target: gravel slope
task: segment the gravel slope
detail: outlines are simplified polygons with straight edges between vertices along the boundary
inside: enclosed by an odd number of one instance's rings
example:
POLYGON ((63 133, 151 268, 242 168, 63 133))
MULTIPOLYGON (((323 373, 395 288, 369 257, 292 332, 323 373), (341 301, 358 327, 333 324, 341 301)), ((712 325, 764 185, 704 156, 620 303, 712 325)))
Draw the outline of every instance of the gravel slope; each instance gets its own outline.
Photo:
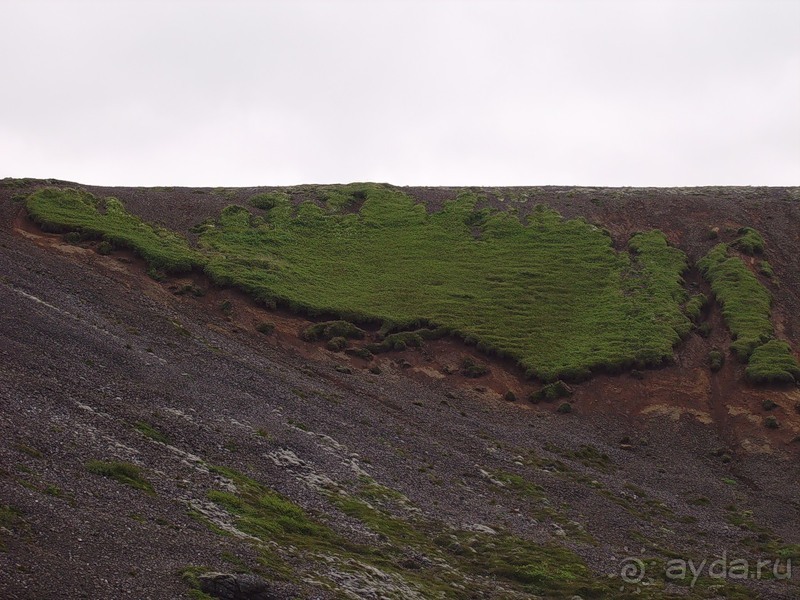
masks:
MULTIPOLYGON (((505 528, 521 537, 564 544, 576 551, 598 574, 618 574, 621 557, 640 554, 755 557, 747 541, 754 534, 731 523, 731 512, 752 511, 752 521, 786 543, 800 543, 798 447, 787 433, 800 426, 790 408, 797 390, 777 390, 786 425, 775 437, 757 427, 737 436, 684 410, 669 410, 613 409, 615 391, 640 385, 628 376, 602 378, 579 387, 573 415, 557 415, 552 406, 505 402, 477 384, 419 375, 401 367, 399 355, 383 358, 381 375, 318 348, 304 349, 284 329, 270 338, 254 332, 250 322, 259 309, 233 293, 234 317, 227 318, 208 301, 173 294, 169 285, 146 278, 143 266, 123 254, 101 257, 91 249, 64 245, 54 238, 39 239, 23 226, 17 189, 0 188, 0 500, 20 514, 0 532, 0 596, 7 598, 189 598, 178 571, 192 565, 219 571, 260 570, 252 543, 235 536, 222 536, 188 515, 188 508, 202 506, 208 490, 226 486, 205 464, 231 466, 282 493, 351 539, 380 544, 361 523, 334 509, 313 483, 323 476, 352 491, 363 474, 405 495, 424 514, 457 528, 505 528), (86 471, 87 460, 124 460, 141 466, 157 493, 150 495, 86 471), (540 518, 530 498, 492 480, 497 473, 514 473, 539 486, 564 522, 540 518), (141 420, 152 424, 169 437, 169 444, 157 443, 133 428, 141 420), (585 445, 608 457, 606 470, 574 454, 585 445), (566 476, 540 466, 554 460, 570 467, 566 476), (533 452, 539 459, 535 466, 523 460, 533 452), (351 374, 334 369, 347 361, 351 374), (596 541, 584 544, 582 529, 596 541)), ((598 206, 582 196, 552 190, 554 207, 606 225, 617 238, 643 227, 660 227, 696 259, 706 241, 686 235, 689 221, 761 227, 783 282, 776 299, 782 331, 798 347, 799 318, 798 205, 776 192, 773 199, 748 188, 722 207, 714 191, 696 199, 653 192, 612 197, 598 206)), ((216 212, 232 198, 208 193, 114 189, 133 212, 183 230, 216 212)), ((276 597, 328 597, 333 595, 311 581, 275 587, 276 597)), ((751 587, 762 598, 796 598, 800 591, 783 582, 756 582, 751 587)), ((676 367, 652 375, 661 390, 681 387, 682 361, 692 362, 690 345, 676 367)), ((361 597, 377 597, 386 592, 376 583, 351 592, 361 597)), ((724 403, 750 393, 730 383, 724 403)), ((415 190, 421 198, 446 194, 443 190, 415 190)), ((635 402, 648 403, 646 387, 640 389, 635 402)))

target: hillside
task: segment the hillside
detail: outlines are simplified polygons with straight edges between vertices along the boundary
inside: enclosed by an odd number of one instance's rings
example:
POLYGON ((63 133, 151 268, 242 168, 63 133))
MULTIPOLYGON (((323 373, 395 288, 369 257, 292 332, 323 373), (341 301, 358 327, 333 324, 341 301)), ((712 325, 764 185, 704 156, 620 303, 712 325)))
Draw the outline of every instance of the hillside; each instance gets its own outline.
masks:
POLYGON ((8 598, 173 598, 177 597, 376 598, 795 598, 799 576, 684 580, 665 576, 669 560, 740 559, 800 560, 798 457, 800 449, 800 261, 800 188, 401 188, 380 184, 278 188, 99 188, 64 181, 0 180, 0 352, 0 427, 0 591, 8 598), (260 596, 214 591, 212 582, 264 588, 260 596), (623 581, 622 566, 645 564, 645 582, 623 581))

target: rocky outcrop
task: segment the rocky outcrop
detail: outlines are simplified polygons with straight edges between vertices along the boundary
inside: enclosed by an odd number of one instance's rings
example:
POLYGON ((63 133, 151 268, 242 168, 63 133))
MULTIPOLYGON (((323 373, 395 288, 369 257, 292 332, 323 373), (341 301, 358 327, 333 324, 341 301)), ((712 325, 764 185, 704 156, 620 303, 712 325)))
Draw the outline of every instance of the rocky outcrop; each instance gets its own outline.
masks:
POLYGON ((274 589, 272 585, 253 575, 245 574, 231 574, 211 572, 199 576, 200 587, 203 592, 221 600, 276 600, 282 598, 291 597, 274 589))

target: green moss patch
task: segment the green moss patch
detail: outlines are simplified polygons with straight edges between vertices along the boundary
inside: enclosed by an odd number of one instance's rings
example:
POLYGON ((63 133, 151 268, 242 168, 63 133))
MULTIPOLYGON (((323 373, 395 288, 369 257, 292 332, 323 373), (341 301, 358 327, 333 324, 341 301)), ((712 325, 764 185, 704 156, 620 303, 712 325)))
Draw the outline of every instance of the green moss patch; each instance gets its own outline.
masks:
MULTIPOLYGON (((755 383, 792 383, 800 380, 800 368, 788 342, 773 339, 774 329, 771 320, 771 295, 754 274, 740 258, 731 255, 727 244, 718 244, 697 264, 711 284, 713 292, 721 304, 724 318, 735 339, 731 347, 739 359, 749 363, 746 372, 747 379, 755 383)), ((711 370, 718 370, 722 365, 722 355, 717 349, 710 354, 711 370)))
POLYGON ((792 383, 800 380, 800 365, 794 356, 788 343, 781 340, 772 340, 753 350, 746 372, 746 378, 755 383, 792 383))
POLYGON ((433 324, 431 331, 458 334, 484 352, 512 358, 531 375, 546 380, 586 377, 590 372, 660 364, 672 358, 672 348, 691 327, 681 308, 686 299, 680 277, 686 266, 685 254, 669 246, 659 230, 632 236, 628 252, 616 252, 607 233, 581 219, 566 220, 554 211, 539 205, 524 222, 511 212, 477 208, 478 196, 465 192, 432 215, 405 193, 381 184, 320 187, 314 199, 294 207, 287 192, 260 194, 250 201, 265 212, 257 217, 240 205, 224 208, 217 222, 197 230, 199 249, 191 248, 180 235, 146 224, 129 213, 114 199, 99 200, 79 190, 44 189, 29 196, 26 204, 33 218, 47 227, 78 231, 136 251, 149 262, 153 273, 178 272, 201 266, 217 284, 239 287, 258 300, 314 315, 335 315, 346 321, 390 324, 395 332, 433 324), (345 207, 360 208, 348 214, 345 207))
POLYGON ((204 247, 213 251, 207 270, 216 279, 245 287, 257 296, 315 314, 335 314, 367 321, 384 321, 403 326, 426 322, 444 326, 457 334, 480 342, 483 350, 513 357, 533 375, 551 379, 559 374, 633 363, 656 364, 671 357, 672 348, 688 325, 678 306, 683 299, 680 276, 685 266, 685 255, 668 245, 660 232, 641 234, 630 241, 633 254, 615 252, 606 233, 582 220, 565 221, 556 213, 541 206, 524 224, 511 213, 476 211, 477 198, 466 193, 433 215, 402 193, 384 186, 362 186, 363 204, 357 214, 341 214, 307 202, 294 209, 280 198, 256 227, 247 211, 224 211, 218 226, 200 235, 204 247))
POLYGON ((146 223, 126 211, 121 202, 113 198, 99 199, 83 191, 72 189, 44 188, 30 195, 26 201, 26 206, 32 218, 46 230, 57 231, 67 230, 80 232, 82 236, 106 240, 111 246, 131 249, 144 258, 155 271, 178 273, 189 271, 193 268, 202 266, 203 260, 199 254, 190 248, 186 240, 175 233, 146 223))
POLYGON ((719 244, 698 262, 698 266, 710 283, 715 296, 721 305, 724 318, 735 339, 731 347, 740 359, 747 361, 754 349, 768 341, 773 336, 773 326, 770 319, 771 305, 771 295, 761 284, 753 273, 740 258, 730 255, 727 244, 719 244))
POLYGON ((740 237, 734 242, 734 246, 742 252, 749 255, 761 254, 765 248, 765 241, 758 231, 749 227, 744 227, 739 230, 740 237))

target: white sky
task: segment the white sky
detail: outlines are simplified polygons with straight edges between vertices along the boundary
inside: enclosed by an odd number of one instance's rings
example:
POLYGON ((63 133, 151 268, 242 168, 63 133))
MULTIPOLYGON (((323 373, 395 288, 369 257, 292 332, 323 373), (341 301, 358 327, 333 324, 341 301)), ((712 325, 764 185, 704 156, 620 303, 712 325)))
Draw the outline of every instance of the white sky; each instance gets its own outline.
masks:
POLYGON ((800 0, 713 1, 581 0, 528 1, 412 0, 242 1, 0 0, 0 176, 52 177, 94 184, 231 186, 364 181, 385 181, 400 185, 800 185, 800 0))

